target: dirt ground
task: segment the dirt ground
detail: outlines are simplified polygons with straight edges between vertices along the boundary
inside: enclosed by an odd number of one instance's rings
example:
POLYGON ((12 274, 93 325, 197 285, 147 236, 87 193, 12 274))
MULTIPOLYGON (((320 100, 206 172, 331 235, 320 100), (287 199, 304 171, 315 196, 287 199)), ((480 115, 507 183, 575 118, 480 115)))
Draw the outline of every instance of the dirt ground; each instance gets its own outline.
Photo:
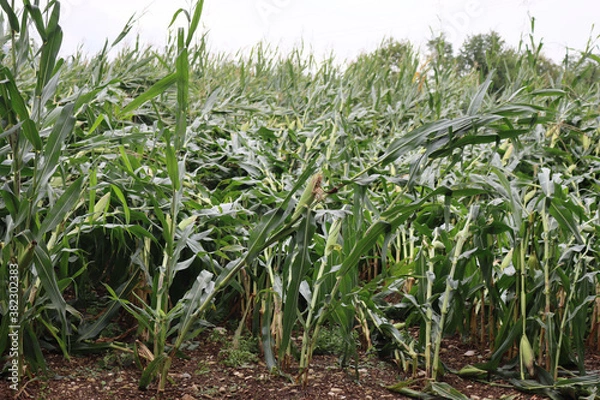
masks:
MULTIPOLYGON (((40 377, 24 380, 18 393, 11 390, 4 379, 0 384, 0 399, 80 400, 145 399, 186 400, 213 399, 359 399, 409 399, 386 388, 404 379, 403 374, 393 362, 384 361, 372 354, 360 354, 358 365, 342 371, 335 356, 315 355, 307 387, 303 387, 284 377, 270 374, 265 365, 259 361, 240 367, 229 367, 223 362, 221 350, 226 344, 205 339, 197 343, 197 349, 185 351, 189 358, 175 360, 172 366, 169 384, 164 392, 157 393, 155 383, 146 390, 138 389, 140 371, 131 358, 126 359, 112 353, 91 355, 83 357, 75 356, 69 361, 56 354, 47 354, 50 373, 47 379, 40 377)), ((539 399, 543 397, 521 393, 497 380, 485 383, 463 379, 447 372, 442 379, 473 400, 496 399, 539 399)), ((485 356, 456 339, 445 340, 441 358, 450 368, 459 369, 465 365, 481 362, 485 356)))

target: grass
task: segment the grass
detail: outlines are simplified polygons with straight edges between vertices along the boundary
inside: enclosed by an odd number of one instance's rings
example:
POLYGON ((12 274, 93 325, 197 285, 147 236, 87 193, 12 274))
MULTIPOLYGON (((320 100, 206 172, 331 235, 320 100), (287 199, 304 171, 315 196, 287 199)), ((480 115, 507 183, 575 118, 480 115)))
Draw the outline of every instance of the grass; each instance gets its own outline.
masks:
POLYGON ((257 339, 252 337, 243 337, 234 344, 233 342, 228 342, 223 346, 219 352, 219 356, 220 362, 226 366, 235 368, 248 367, 246 366, 257 364, 259 360, 258 353, 259 345, 257 339))
MULTIPOLYGON (((298 355, 302 379, 306 379, 314 351, 339 351, 359 338, 367 348, 374 346, 393 356, 408 375, 423 367, 429 379, 435 380, 441 336, 458 333, 487 347, 493 354, 482 368, 500 374, 505 367, 528 383, 532 362, 544 371, 544 383, 560 382, 559 370, 583 376, 586 347, 599 344, 598 296, 600 151, 599 86, 593 75, 600 66, 596 47, 589 48, 547 74, 540 74, 538 49, 533 41, 511 60, 515 68, 501 87, 493 75, 481 78, 478 71, 460 71, 452 58, 421 63, 411 45, 391 42, 342 66, 332 59, 317 63, 312 55, 298 49, 280 57, 261 45, 245 56, 210 54, 203 40, 191 41, 203 8, 201 1, 188 10, 192 18, 165 49, 127 48, 110 60, 105 51, 89 59, 77 54, 60 61, 51 41, 35 50, 20 27, 4 32, 10 51, 1 55, 0 209, 3 265, 19 263, 19 314, 26 339, 21 345, 31 369, 43 369, 40 342, 52 343, 66 355, 106 347, 93 339, 112 336, 111 326, 124 308, 137 319, 139 346, 129 348, 147 361, 141 375, 142 387, 158 379, 164 386, 171 360, 184 344, 202 334, 220 342, 224 336, 211 326, 236 319, 235 339, 241 344, 245 327, 261 345, 267 367, 285 372, 298 355), (93 320, 85 320, 77 307, 88 303, 91 290, 103 296, 93 320), (299 346, 289 339, 300 329, 304 338, 299 346), (409 334, 410 327, 420 330, 416 339, 409 334)), ((36 8, 13 14, 2 11, 11 26, 17 21, 48 36, 58 34, 56 17, 43 19, 36 8)), ((224 358, 234 366, 256 361, 256 349, 225 349, 224 358)), ((0 349, 5 350, 8 319, 2 308, 0 349)), ((2 290, 0 300, 7 304, 8 294, 2 290)))
POLYGON ((204 361, 200 361, 198 364, 197 368, 194 372, 195 375, 205 375, 210 374, 210 367, 204 361))
POLYGON ((220 351, 219 355, 221 359, 221 363, 228 367, 239 368, 250 366, 258 363, 259 359, 256 353, 251 352, 247 350, 235 349, 231 348, 227 348, 220 351))

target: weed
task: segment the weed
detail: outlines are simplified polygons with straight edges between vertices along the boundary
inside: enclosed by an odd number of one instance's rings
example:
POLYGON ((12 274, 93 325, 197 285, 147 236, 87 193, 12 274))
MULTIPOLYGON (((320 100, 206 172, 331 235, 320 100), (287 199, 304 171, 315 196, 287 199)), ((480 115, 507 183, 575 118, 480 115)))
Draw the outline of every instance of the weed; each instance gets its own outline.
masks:
POLYGON ((220 362, 229 367, 237 368, 247 366, 251 364, 256 364, 258 361, 257 348, 258 350, 258 342, 256 338, 248 337, 242 337, 238 342, 237 348, 234 348, 233 343, 228 343, 219 353, 220 362))
POLYGON ((208 364, 203 361, 200 361, 197 366, 197 367, 194 372, 194 374, 199 376, 201 375, 205 375, 210 373, 210 368, 208 364))
POLYGON ((340 356, 349 351, 349 347, 354 347, 359 345, 357 332, 353 331, 350 340, 353 342, 348 343, 348 338, 344 335, 340 328, 336 326, 325 326, 321 328, 317 337, 314 352, 316 354, 328 354, 340 356))
POLYGON ((256 364, 259 360, 257 355, 248 351, 242 350, 238 350, 230 348, 220 350, 219 355, 221 361, 225 366, 237 368, 243 367, 252 364, 256 364))
POLYGON ((227 330, 223 328, 217 328, 219 327, 212 329, 209 335, 208 336, 208 340, 211 342, 219 344, 223 344, 227 342, 228 340, 227 334, 227 330))
POLYGON ((122 369, 131 366, 135 361, 134 357, 132 353, 124 352, 110 352, 97 361, 99 368, 106 369, 122 369))

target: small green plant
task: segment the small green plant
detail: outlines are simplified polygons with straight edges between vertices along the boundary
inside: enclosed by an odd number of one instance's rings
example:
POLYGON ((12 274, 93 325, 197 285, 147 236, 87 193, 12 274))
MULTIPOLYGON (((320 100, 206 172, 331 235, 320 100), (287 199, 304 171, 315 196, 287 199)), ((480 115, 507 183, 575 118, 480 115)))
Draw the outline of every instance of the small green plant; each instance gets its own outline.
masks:
POLYGON ((106 354, 105 356, 98 360, 98 367, 105 369, 113 369, 115 368, 120 369, 132 365, 135 361, 134 357, 132 353, 124 352, 118 352, 114 351, 106 354))
POLYGON ((258 347, 258 340, 255 338, 247 336, 248 337, 241 337, 235 346, 233 343, 227 344, 219 353, 220 360, 225 366, 237 368, 257 363, 259 361, 257 353, 258 347))
POLYGON ((237 368, 243 367, 252 364, 256 364, 259 360, 257 354, 251 352, 246 350, 229 348, 225 348, 220 351, 219 354, 221 361, 225 366, 237 368))
POLYGON ((226 329, 217 327, 217 328, 212 329, 208 337, 209 341, 214 343, 223 344, 227 342, 227 333, 226 329))
POLYGON ((349 347, 356 347, 358 344, 358 335, 356 331, 352 331, 351 336, 352 343, 348 343, 346 337, 339 327, 335 326, 325 326, 320 329, 317 337, 314 350, 314 354, 321 354, 342 355, 350 351, 349 347))
POLYGON ((198 362, 196 370, 195 369, 194 374, 198 376, 205 375, 210 373, 210 368, 208 364, 202 360, 198 362))

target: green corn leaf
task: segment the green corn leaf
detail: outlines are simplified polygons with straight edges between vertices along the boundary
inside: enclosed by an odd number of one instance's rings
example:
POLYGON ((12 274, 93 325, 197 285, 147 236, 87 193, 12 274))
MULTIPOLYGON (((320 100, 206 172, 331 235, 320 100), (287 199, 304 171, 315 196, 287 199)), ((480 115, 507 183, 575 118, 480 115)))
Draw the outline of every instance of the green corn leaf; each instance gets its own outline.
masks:
POLYGON ((89 133, 90 135, 95 132, 95 131, 106 118, 106 114, 100 114, 96 119, 92 125, 90 127, 88 131, 88 135, 89 133))
POLYGON ((3 86, 10 97, 10 107, 19 117, 22 123, 23 134, 36 150, 41 150, 43 145, 35 123, 31 120, 28 109, 24 100, 9 69, 4 66, 0 66, 0 86, 3 86))
POLYGON ((473 116, 477 114, 481 108, 483 101, 492 82, 492 77, 494 72, 493 71, 488 74, 488 76, 483 84, 481 84, 477 92, 471 101, 471 102, 467 111, 467 115, 473 116))
POLYGON ((97 194, 96 188, 98 183, 97 174, 97 168, 94 168, 89 171, 88 177, 89 181, 88 199, 88 213, 92 214, 96 199, 96 192, 97 194))
POLYGON ((179 343, 187 339, 185 336, 198 314, 199 305, 204 302, 213 291, 215 286, 213 279, 213 274, 205 270, 203 270, 196 278, 192 287, 183 297, 184 305, 184 309, 180 324, 180 331, 178 341, 179 343))
POLYGON ((189 47, 193 39, 199 24, 203 10, 204 0, 200 0, 196 2, 193 14, 191 19, 187 37, 186 42, 186 47, 189 47))
POLYGON ((75 123, 75 119, 73 113, 74 107, 73 103, 70 103, 63 107, 60 115, 53 128, 44 147, 43 151, 45 162, 40 178, 42 182, 47 182, 57 166, 62 152, 62 148, 66 141, 68 136, 72 133, 75 123))
POLYGON ((429 400, 439 400, 439 396, 432 395, 407 387, 403 382, 399 382, 393 385, 387 386, 387 389, 407 396, 414 399, 429 400))
POLYGON ((11 6, 9 5, 7 0, 0 0, 0 5, 7 15, 8 17, 10 28, 14 32, 18 33, 20 32, 20 28, 18 19, 11 6))
POLYGON ((44 23, 43 16, 38 6, 31 4, 29 0, 23 0, 24 5, 25 3, 25 8, 31 17, 42 40, 42 42, 47 42, 48 38, 47 32, 44 23))
POLYGON ((111 185, 111 189, 115 194, 119 200, 123 209, 123 210, 125 217, 125 223, 129 225, 131 217, 131 212, 129 207, 127 203, 127 200, 120 188, 115 185, 111 185))
POLYGON ((38 242, 42 242, 44 233, 54 230, 56 226, 64 220, 68 213, 74 211, 75 206, 78 204, 81 193, 84 178, 80 177, 68 187, 55 203, 53 207, 49 209, 48 213, 45 217, 38 231, 37 238, 38 242))
POLYGON ((177 104, 178 114, 176 120, 175 138, 176 138, 175 147, 179 149, 185 142, 186 131, 189 88, 189 68, 188 51, 187 47, 183 45, 183 39, 184 33, 181 27, 178 32, 178 49, 179 53, 176 60, 177 88, 177 104))
POLYGON ((190 21, 190 16, 188 11, 182 8, 178 8, 174 13, 168 26, 168 28, 171 28, 177 19, 177 18, 179 15, 180 14, 184 14, 188 22, 190 21))
POLYGON ((311 210, 307 209, 302 216, 302 220, 295 236, 297 247, 294 252, 293 256, 288 258, 293 262, 286 262, 286 267, 284 267, 284 276, 287 276, 287 286, 284 291, 283 322, 283 327, 282 340, 280 350, 280 355, 286 352, 288 348, 289 341, 292 336, 292 331, 297 320, 299 292, 302 283, 312 263, 309 252, 309 248, 312 242, 316 227, 313 214, 311 210))
POLYGON ((535 90, 531 92, 530 93, 531 96, 540 97, 554 97, 554 96, 558 97, 562 97, 566 95, 567 94, 564 90, 552 88, 553 89, 541 89, 535 90))
POLYGON ((126 151, 123 145, 119 146, 119 151, 123 165, 128 173, 133 176, 135 176, 135 172, 131 162, 130 158, 126 152, 126 151))
MULTIPOLYGON (((93 89, 88 91, 82 90, 76 95, 75 99, 75 110, 80 110, 82 107, 87 105, 91 102, 98 98, 100 93, 108 87, 108 86, 117 84, 119 81, 118 79, 114 79, 102 85, 97 86, 93 89)), ((97 117, 100 118, 100 116, 104 116, 104 118, 109 119, 104 113, 97 117)), ((95 129, 90 128, 90 134, 95 129)))
POLYGON ((262 219, 260 223, 250 234, 247 254, 246 258, 249 263, 264 249, 266 244, 275 242, 289 236, 290 232, 282 232, 279 230, 284 228, 286 219, 291 212, 288 208, 290 201, 299 188, 307 182, 309 176, 313 175, 314 169, 314 158, 307 166, 303 172, 298 178, 296 183, 278 208, 267 213, 262 219))
POLYGON ((262 345, 264 353, 264 357, 267 368, 270 371, 277 367, 277 363, 275 355, 273 350, 275 346, 274 340, 271 332, 271 328, 272 302, 272 296, 268 295, 264 301, 264 305, 265 309, 262 320, 261 331, 262 345))
POLYGON ((59 25, 56 29, 49 33, 48 39, 44 43, 42 47, 42 52, 40 60, 40 65, 38 73, 38 80, 36 89, 36 93, 41 96, 43 89, 51 78, 55 73, 55 67, 57 64, 57 60, 61 45, 62 45, 63 33, 59 25))
POLYGON ((451 386, 447 383, 443 382, 431 382, 431 391, 437 395, 441 396, 445 399, 454 400, 469 400, 469 398, 451 386))
MULTIPOLYGON (((104 309, 101 315, 91 323, 80 326, 77 333, 77 341, 80 342, 87 340, 93 339, 102 333, 103 330, 110 324, 112 320, 117 314, 121 306, 120 302, 113 299, 108 307, 104 309)), ((123 299, 127 298, 132 291, 139 285, 139 267, 135 267, 132 271, 127 281, 120 286, 115 290, 105 285, 110 295, 114 298, 123 299)))
POLYGON ((165 92, 168 88, 177 82, 178 78, 178 73, 171 73, 157 82, 153 85, 145 92, 137 97, 132 101, 128 105, 121 109, 119 114, 122 118, 126 114, 140 107, 141 105, 165 92))
POLYGON ((33 324, 26 324, 23 329, 27 336, 27 340, 24 340, 24 344, 28 345, 23 349, 27 352, 32 352, 33 356, 28 357, 28 367, 35 371, 40 369, 43 371, 47 371, 47 365, 36 333, 33 328, 33 324))
POLYGON ((562 203, 557 198, 553 198, 549 208, 549 212, 557 221, 562 227, 570 231, 574 236, 579 244, 585 243, 585 241, 581 235, 580 226, 572 212, 562 203))
POLYGON ((114 41, 112 42, 111 47, 115 46, 123 40, 129 33, 133 27, 134 26, 135 18, 135 14, 133 14, 128 20, 122 30, 114 41))
POLYGON ((368 228, 364 235, 353 247, 349 255, 344 260, 338 274, 342 276, 346 274, 353 267, 357 265, 358 261, 366 252, 368 250, 373 247, 381 235, 387 232, 391 229, 390 223, 382 220, 378 220, 368 228))
POLYGON ((41 93, 41 97, 40 104, 43 105, 47 104, 56 94, 56 90, 59 84, 60 80, 60 73, 55 73, 49 80, 43 88, 41 93))
POLYGON ((60 14, 60 2, 56 1, 54 4, 47 27, 47 32, 52 33, 59 29, 59 25, 58 25, 60 14))
POLYGON ((427 143, 435 138, 439 139, 446 136, 449 133, 454 133, 463 131, 471 128, 473 123, 480 116, 467 116, 449 120, 441 120, 425 125, 406 134, 392 142, 382 157, 378 160, 377 164, 386 165, 404 155, 408 152, 424 147, 427 143))
POLYGON ((166 354, 158 354, 160 355, 155 355, 155 357, 146 367, 142 373, 139 383, 139 389, 146 389, 150 384, 158 375, 167 359, 168 358, 166 354))
POLYGON ((54 271, 54 267, 48 250, 45 246, 43 242, 38 242, 34 249, 34 253, 35 269, 43 287, 49 298, 53 308, 58 313, 61 324, 61 331, 63 336, 66 336, 70 330, 67 324, 66 314, 67 304, 60 291, 58 283, 54 271))
POLYGON ((4 189, 0 189, 0 195, 4 201, 4 205, 10 214, 14 217, 16 216, 20 207, 20 202, 17 196, 9 190, 4 189))

